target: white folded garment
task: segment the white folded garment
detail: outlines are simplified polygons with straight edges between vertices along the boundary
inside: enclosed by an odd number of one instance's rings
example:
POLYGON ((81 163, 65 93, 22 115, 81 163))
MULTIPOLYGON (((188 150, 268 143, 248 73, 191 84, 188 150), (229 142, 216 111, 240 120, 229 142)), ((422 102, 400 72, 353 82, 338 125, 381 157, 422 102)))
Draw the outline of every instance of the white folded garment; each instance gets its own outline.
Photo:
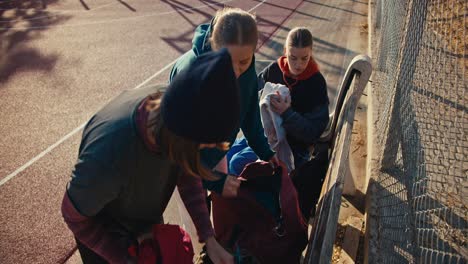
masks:
POLYGON ((286 132, 282 125, 283 120, 280 115, 271 110, 270 103, 272 96, 276 95, 277 90, 283 99, 290 94, 289 88, 281 84, 275 84, 268 82, 266 82, 260 100, 260 108, 261 118, 267 138, 271 148, 276 151, 278 159, 279 159, 287 165, 288 172, 291 172, 294 168, 294 158, 286 137, 286 132))

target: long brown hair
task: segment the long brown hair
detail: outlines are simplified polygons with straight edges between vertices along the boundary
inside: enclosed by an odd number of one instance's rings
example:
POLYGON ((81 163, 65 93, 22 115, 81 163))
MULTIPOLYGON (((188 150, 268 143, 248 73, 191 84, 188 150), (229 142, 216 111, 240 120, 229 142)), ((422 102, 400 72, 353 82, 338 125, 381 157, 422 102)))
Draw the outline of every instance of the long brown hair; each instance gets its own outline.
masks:
MULTIPOLYGON (((163 153, 167 155, 168 159, 178 165, 188 174, 192 176, 197 176, 207 180, 214 180, 219 179, 210 170, 201 164, 200 153, 199 146, 200 148, 200 143, 194 141, 183 137, 178 136, 172 132, 164 125, 164 121, 160 112, 160 98, 152 101, 150 108, 152 108, 149 118, 148 127, 152 127, 152 135, 155 140, 158 147, 163 153)), ((217 143, 216 147, 221 150, 226 151, 228 150, 229 143, 225 142, 217 143)))
POLYGON ((258 33, 255 16, 239 8, 233 8, 227 7, 217 11, 213 23, 214 24, 210 41, 214 50, 216 50, 227 45, 251 45, 255 48, 258 41, 258 33))

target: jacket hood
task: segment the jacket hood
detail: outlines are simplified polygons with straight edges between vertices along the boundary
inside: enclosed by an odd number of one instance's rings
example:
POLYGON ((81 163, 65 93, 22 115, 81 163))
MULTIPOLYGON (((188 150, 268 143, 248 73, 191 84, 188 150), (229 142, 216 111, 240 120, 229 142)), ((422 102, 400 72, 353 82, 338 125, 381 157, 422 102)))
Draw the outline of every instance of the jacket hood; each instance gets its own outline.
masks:
POLYGON ((282 72, 284 77, 285 76, 293 79, 300 80, 305 80, 311 77, 317 73, 318 72, 319 72, 318 66, 313 57, 311 57, 306 68, 302 73, 297 76, 293 77, 289 70, 289 66, 288 64, 287 57, 285 56, 281 56, 277 61, 278 65, 282 72))
POLYGON ((211 46, 209 40, 209 39, 211 35, 213 19, 210 23, 202 24, 198 26, 195 30, 193 39, 192 40, 192 48, 196 55, 198 56, 208 51, 211 51, 211 46))

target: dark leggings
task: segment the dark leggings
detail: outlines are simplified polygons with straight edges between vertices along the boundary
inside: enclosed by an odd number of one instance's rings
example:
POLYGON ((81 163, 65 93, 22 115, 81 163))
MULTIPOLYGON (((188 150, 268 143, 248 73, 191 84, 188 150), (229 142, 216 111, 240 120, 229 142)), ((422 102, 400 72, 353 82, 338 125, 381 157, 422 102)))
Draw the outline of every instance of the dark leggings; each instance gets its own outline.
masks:
POLYGON ((75 238, 77 245, 77 247, 81 256, 81 258, 83 262, 83 264, 104 264, 108 263, 107 261, 90 249, 84 245, 79 241, 75 238))
POLYGON ((308 161, 296 168, 295 172, 291 174, 292 181, 296 188, 298 196, 299 204, 303 216, 307 219, 310 217, 315 215, 316 205, 320 197, 322 187, 327 171, 329 162, 328 157, 328 149, 326 148, 322 151, 315 151, 314 156, 308 161))

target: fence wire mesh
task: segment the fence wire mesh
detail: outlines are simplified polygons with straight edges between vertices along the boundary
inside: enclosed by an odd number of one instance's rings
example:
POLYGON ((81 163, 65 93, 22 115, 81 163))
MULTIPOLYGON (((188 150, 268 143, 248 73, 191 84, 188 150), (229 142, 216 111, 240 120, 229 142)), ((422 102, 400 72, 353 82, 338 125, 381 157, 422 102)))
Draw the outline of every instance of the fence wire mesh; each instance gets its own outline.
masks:
POLYGON ((372 2, 372 44, 374 57, 373 92, 375 151, 372 170, 370 219, 372 223, 369 245, 369 263, 466 263, 468 258, 467 240, 468 202, 468 169, 467 106, 468 44, 467 29, 468 25, 467 0, 414 0, 410 1, 376 0, 372 2))

